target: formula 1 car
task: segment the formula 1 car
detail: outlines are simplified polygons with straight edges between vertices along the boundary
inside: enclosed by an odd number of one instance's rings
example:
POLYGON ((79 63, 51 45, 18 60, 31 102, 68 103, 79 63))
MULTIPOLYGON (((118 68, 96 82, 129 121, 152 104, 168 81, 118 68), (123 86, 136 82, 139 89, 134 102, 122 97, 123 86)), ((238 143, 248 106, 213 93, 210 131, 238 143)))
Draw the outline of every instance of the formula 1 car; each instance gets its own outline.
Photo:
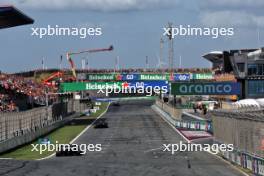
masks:
POLYGON ((116 102, 113 102, 113 106, 120 106, 120 103, 118 101, 114 101, 116 102))
POLYGON ((80 156, 82 155, 80 150, 78 146, 79 145, 71 144, 63 144, 63 146, 62 144, 57 152, 56 150, 56 157, 69 156, 80 156))
POLYGON ((94 125, 94 128, 108 128, 108 124, 105 119, 100 119, 96 121, 94 125))

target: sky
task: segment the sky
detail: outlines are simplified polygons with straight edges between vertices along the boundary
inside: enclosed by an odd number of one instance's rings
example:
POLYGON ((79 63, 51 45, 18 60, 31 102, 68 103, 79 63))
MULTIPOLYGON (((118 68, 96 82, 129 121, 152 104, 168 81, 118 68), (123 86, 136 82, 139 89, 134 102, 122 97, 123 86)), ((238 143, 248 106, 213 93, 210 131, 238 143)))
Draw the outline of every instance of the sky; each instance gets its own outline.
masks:
POLYGON ((139 68, 146 67, 145 59, 148 55, 150 67, 154 68, 158 67, 158 62, 160 55, 160 41, 161 37, 165 41, 162 56, 163 67, 168 67, 168 40, 166 36, 162 36, 164 32, 163 28, 170 22, 176 27, 180 25, 205 28, 206 27, 212 28, 217 27, 234 28, 234 36, 222 36, 215 39, 210 36, 176 36, 174 39, 174 67, 179 68, 181 59, 181 67, 191 68, 196 67, 210 67, 210 63, 201 57, 202 55, 211 51, 217 51, 246 48, 259 48, 264 46, 264 14, 263 10, 264 4, 264 0, 223 0, 219 1, 213 0, 114 0, 1 0, 0 4, 12 4, 29 16, 35 20, 35 24, 0 30, 1 71, 10 73, 15 72, 33 70, 31 69, 42 68, 41 64, 43 57, 46 68, 57 68, 59 64, 60 56, 63 55, 63 67, 68 69, 69 65, 66 60, 66 53, 85 49, 102 48, 106 48, 110 45, 114 45, 114 51, 107 52, 77 55, 72 58, 78 67, 80 67, 82 58, 88 58, 90 68, 114 68, 115 63, 115 59, 118 55, 120 62, 120 68, 139 68), (102 35, 98 36, 89 36, 84 39, 74 36, 49 36, 41 39, 37 36, 32 36, 32 28, 36 28, 47 27, 47 25, 65 27, 98 27, 102 28, 102 35))

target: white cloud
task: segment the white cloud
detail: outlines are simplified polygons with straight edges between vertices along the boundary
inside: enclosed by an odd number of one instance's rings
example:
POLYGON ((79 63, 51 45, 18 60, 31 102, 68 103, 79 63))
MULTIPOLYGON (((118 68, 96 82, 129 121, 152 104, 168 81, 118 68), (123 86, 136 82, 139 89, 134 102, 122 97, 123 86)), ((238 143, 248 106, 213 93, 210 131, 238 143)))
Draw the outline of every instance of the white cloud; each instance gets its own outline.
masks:
POLYGON ((223 26, 221 27, 230 26, 237 27, 241 26, 248 27, 256 27, 256 26, 260 27, 264 27, 264 16, 259 16, 241 11, 217 11, 215 12, 205 12, 201 14, 200 18, 202 23, 207 26, 223 26))
POLYGON ((219 7, 234 8, 259 8, 264 7, 264 1, 262 0, 204 0, 199 3, 204 7, 214 7, 221 8, 219 7))
POLYGON ((138 10, 150 8, 164 8, 169 7, 173 5, 175 5, 180 1, 178 0, 19 0, 21 1, 13 0, 7 2, 23 7, 34 9, 39 9, 60 10, 69 9, 73 10, 80 9, 94 10, 105 11, 117 11, 134 10, 138 10))

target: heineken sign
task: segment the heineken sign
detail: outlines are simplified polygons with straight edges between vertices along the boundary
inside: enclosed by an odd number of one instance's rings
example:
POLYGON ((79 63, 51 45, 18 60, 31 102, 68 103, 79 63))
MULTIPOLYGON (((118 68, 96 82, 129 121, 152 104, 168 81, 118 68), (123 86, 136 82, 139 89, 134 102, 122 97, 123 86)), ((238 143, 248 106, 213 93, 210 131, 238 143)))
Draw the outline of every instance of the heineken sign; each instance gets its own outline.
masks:
POLYGON ((61 92, 73 92, 89 90, 97 90, 109 88, 121 88, 122 84, 121 82, 86 82, 88 83, 82 82, 79 82, 75 83, 62 83, 60 89, 61 92))
POLYGON ((171 94, 176 95, 239 95, 241 90, 241 88, 240 83, 232 82, 220 82, 218 83, 214 82, 210 82, 208 83, 172 83, 171 86, 171 94))
POLYGON ((116 75, 114 74, 87 74, 87 80, 93 81, 104 80, 116 80, 116 75))
POLYGON ((169 74, 171 73, 155 74, 140 74, 136 73, 132 74, 126 74, 112 73, 108 73, 110 74, 104 73, 106 74, 86 74, 86 76, 82 74, 78 74, 78 80, 100 81, 104 80, 105 81, 190 81, 191 79, 198 80, 213 79, 213 74, 211 73, 197 73, 193 74, 189 73, 175 73, 169 74))
POLYGON ((193 74, 193 79, 197 80, 208 79, 213 79, 214 78, 212 73, 204 73, 200 74, 193 74))
POLYGON ((161 74, 140 74, 140 80, 168 80, 168 75, 164 74, 165 75, 161 74))

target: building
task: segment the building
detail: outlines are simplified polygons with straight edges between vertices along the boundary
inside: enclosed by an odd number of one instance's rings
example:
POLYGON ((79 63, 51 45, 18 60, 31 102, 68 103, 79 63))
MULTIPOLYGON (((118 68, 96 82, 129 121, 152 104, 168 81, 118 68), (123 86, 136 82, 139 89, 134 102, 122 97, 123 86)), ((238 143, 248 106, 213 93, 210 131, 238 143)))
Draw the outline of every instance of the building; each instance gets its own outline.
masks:
POLYGON ((264 48, 259 49, 245 49, 225 51, 216 51, 205 54, 203 57, 212 63, 213 69, 216 74, 230 73, 234 75, 238 81, 242 86, 242 94, 239 98, 264 98, 264 48))

